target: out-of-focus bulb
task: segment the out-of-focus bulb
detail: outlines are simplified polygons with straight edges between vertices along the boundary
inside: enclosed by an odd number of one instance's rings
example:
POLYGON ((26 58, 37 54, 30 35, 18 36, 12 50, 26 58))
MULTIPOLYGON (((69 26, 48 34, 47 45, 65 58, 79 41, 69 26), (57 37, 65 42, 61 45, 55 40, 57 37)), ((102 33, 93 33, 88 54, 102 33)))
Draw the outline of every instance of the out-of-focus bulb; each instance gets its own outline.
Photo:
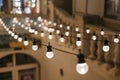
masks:
POLYGON ((56 26, 58 24, 54 22, 53 25, 54 26, 56 26))
POLYGON ((70 30, 70 26, 67 26, 67 30, 70 30))
POLYGON ((70 32, 69 34, 69 31, 66 31, 65 34, 67 36, 69 36, 70 32))
POLYGON ((110 49, 109 45, 108 44, 108 40, 106 40, 104 41, 103 50, 104 52, 108 52, 110 49))
POLYGON ((81 46, 82 44, 80 37, 78 37, 76 43, 77 46, 81 46))
POLYGON ((37 35, 38 33, 38 31, 35 31, 34 34, 37 35))
POLYGON ((60 30, 56 30, 56 34, 60 34, 60 30))
POLYGON ((88 34, 90 33, 90 29, 88 27, 86 30, 87 35, 88 34))
POLYGON ((41 37, 44 37, 45 35, 43 31, 41 31, 41 37))
POLYGON ((59 27, 62 28, 63 28, 63 24, 60 24, 59 27))
POLYGON ((33 51, 37 51, 38 49, 38 44, 37 46, 36 41, 33 41, 32 49, 33 51))
POLYGON ((50 59, 54 57, 54 54, 52 50, 52 45, 51 47, 50 43, 48 43, 46 55, 46 57, 50 59))
POLYGON ((64 42, 65 40, 63 35, 61 35, 60 40, 60 42, 64 42))
POLYGON ((17 39, 18 37, 18 35, 16 33, 14 36, 14 39, 17 39))
POLYGON ((97 39, 97 37, 95 33, 93 33, 92 39, 95 40, 97 39))
POLYGON ((51 34, 50 32, 48 38, 51 39, 53 38, 52 32, 51 34))
POLYGON ((100 34, 103 35, 105 34, 103 29, 101 29, 100 34))
POLYGON ((114 39, 114 43, 119 43, 119 40, 118 35, 115 35, 114 39))
POLYGON ((29 44, 29 42, 25 36, 24 42, 23 42, 25 46, 28 46, 29 44))
POLYGON ((77 25, 75 28, 76 33, 77 32, 79 31, 79 27, 77 25))
POLYGON ((18 42, 22 42, 22 37, 20 35, 18 38, 18 42))
POLYGON ((15 34, 13 31, 11 34, 12 38, 15 34))
POLYGON ((81 37, 81 36, 80 32, 77 32, 77 37, 81 37))

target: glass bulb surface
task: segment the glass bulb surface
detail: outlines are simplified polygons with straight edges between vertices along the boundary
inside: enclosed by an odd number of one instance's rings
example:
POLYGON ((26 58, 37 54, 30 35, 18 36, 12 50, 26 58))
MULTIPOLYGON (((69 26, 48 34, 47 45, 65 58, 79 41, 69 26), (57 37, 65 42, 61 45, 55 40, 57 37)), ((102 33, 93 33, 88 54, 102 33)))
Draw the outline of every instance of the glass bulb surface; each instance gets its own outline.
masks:
POLYGON ((80 41, 76 41, 76 45, 78 46, 81 46, 82 44, 82 42, 80 41))
POLYGON ((38 50, 38 46, 36 45, 32 45, 32 49, 33 51, 37 51, 38 50))
POLYGON ((90 29, 86 29, 86 33, 89 34, 90 33, 90 29))
POLYGON ((46 52, 46 57, 50 59, 54 57, 54 54, 51 50, 51 52, 46 52))
POLYGON ((96 40, 97 38, 94 34, 92 37, 93 40, 96 40))
POLYGON ((104 31, 101 31, 100 34, 103 35, 104 35, 104 31))
POLYGON ((22 37, 19 37, 18 40, 18 42, 22 42, 22 37))
POLYGON ((87 63, 78 63, 76 66, 76 70, 79 74, 83 75, 87 73, 89 68, 87 63))
POLYGON ((24 41, 24 45, 27 46, 29 45, 29 41, 24 41))
POLYGON ((64 42, 65 41, 64 37, 61 37, 60 40, 60 42, 64 42))
POLYGON ((106 52, 107 52, 111 49, 110 48, 108 45, 104 45, 103 47, 103 51, 106 52))
POLYGON ((114 38, 114 43, 118 43, 119 41, 119 39, 118 38, 114 38))

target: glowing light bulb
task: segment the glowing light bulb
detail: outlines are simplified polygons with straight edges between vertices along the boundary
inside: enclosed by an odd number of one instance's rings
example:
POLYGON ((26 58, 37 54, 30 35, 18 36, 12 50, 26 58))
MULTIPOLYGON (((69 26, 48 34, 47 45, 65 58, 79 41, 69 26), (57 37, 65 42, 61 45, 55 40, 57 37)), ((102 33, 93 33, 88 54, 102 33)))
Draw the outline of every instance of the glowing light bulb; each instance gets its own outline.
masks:
POLYGON ((89 68, 87 64, 88 63, 80 63, 76 65, 76 69, 79 74, 83 75, 87 73, 89 68))
POLYGON ((106 40, 104 41, 103 50, 104 52, 108 52, 110 49, 109 45, 108 44, 108 40, 106 40))
POLYGON ((119 43, 119 40, 118 35, 115 35, 114 39, 114 43, 119 43))
POLYGON ((45 35, 43 31, 41 31, 41 37, 44 37, 45 35))
POLYGON ((78 32, 79 31, 79 27, 77 26, 76 25, 75 31, 78 32))
POLYGON ((103 35, 105 34, 103 29, 101 29, 100 34, 103 35))
POLYGON ((37 22, 34 22, 34 25, 37 25, 37 22))
POLYGON ((86 30, 87 35, 88 34, 90 33, 90 29, 88 27, 86 30))
POLYGON ((22 42, 22 37, 20 35, 18 38, 18 42, 22 42))
POLYGON ((8 34, 12 34, 12 31, 10 30, 9 29, 8 34))
POLYGON ((68 30, 65 32, 66 37, 67 36, 69 36, 69 34, 70 34, 68 30))
POLYGON ((50 59, 54 57, 54 53, 52 51, 52 45, 51 47, 50 43, 48 43, 46 55, 46 57, 50 59))
POLYGON ((37 51, 38 49, 38 44, 37 46, 35 39, 33 42, 32 49, 33 51, 37 51))
POLYGON ((35 31, 34 34, 37 35, 38 33, 38 31, 35 31))
POLYGON ((60 34, 60 30, 56 30, 56 34, 60 34))
POLYGON ((24 42, 23 42, 25 46, 28 46, 29 44, 29 42, 25 36, 24 42))
POLYGON ((24 24, 23 25, 22 23, 21 28, 24 28, 24 24))
POLYGON ((56 26, 58 24, 54 22, 53 25, 54 26, 56 26))
POLYGON ((38 26, 38 27, 42 27, 40 23, 38 26))
POLYGON ((51 39, 53 38, 52 32, 51 34, 50 32, 48 38, 51 39))
POLYGON ((63 24, 60 24, 59 27, 62 28, 63 28, 63 24))
POLYGON ((67 26, 67 30, 70 30, 70 26, 67 26))
POLYGON ((79 31, 77 33, 77 37, 81 37, 81 35, 79 31))
POLYGON ((11 34, 12 38, 15 34, 13 31, 11 34))
POLYGON ((97 39, 97 37, 95 33, 93 33, 92 39, 95 40, 97 39))
POLYGON ((18 37, 18 35, 16 33, 14 36, 14 39, 17 39, 18 37))
POLYGON ((81 53, 77 56, 78 58, 78 64, 76 66, 76 70, 79 74, 83 75, 87 73, 89 69, 88 64, 87 66, 87 62, 86 64, 84 57, 85 59, 84 54, 81 54, 81 53))
POLYGON ((61 35, 60 40, 60 42, 64 42, 65 40, 63 35, 61 35))
POLYGON ((81 46, 82 44, 81 39, 82 38, 78 37, 76 43, 77 46, 81 46))

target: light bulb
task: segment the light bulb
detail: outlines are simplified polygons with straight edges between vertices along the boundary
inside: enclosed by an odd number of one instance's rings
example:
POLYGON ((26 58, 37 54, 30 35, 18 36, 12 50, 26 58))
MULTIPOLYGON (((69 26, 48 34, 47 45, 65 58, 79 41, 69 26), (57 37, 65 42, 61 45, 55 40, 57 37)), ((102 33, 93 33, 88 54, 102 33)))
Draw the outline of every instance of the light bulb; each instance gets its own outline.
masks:
POLYGON ((28 46, 29 44, 29 42, 25 36, 24 42, 23 42, 25 46, 28 46))
POLYGON ((81 37, 81 36, 80 32, 77 32, 77 37, 81 37))
POLYGON ((61 35, 60 40, 60 42, 64 42, 65 40, 63 35, 61 35))
POLYGON ((18 38, 18 42, 22 42, 22 37, 20 35, 18 38))
POLYGON ((18 37, 18 35, 16 33, 14 36, 14 39, 17 39, 18 37))
POLYGON ((109 45, 108 44, 108 40, 106 40, 104 41, 103 50, 104 52, 108 52, 110 49, 109 45))
POLYGON ((65 34, 67 36, 69 36, 69 31, 66 31, 65 34))
POLYGON ((114 39, 114 43, 118 43, 119 41, 118 35, 115 35, 114 39))
POLYGON ((24 24, 23 25, 22 23, 21 28, 24 28, 24 24))
POLYGON ((67 30, 70 30, 70 26, 67 26, 67 30))
POLYGON ((53 38, 52 32, 51 34, 50 32, 48 38, 51 39, 53 38))
POLYGON ((40 23, 38 26, 38 27, 42 27, 40 23))
POLYGON ((38 46, 36 45, 32 45, 32 50, 37 51, 38 50, 38 46))
POLYGON ((79 74, 83 75, 87 73, 89 68, 87 64, 88 63, 78 63, 76 66, 76 70, 79 74))
POLYGON ((34 22, 34 25, 37 25, 37 22, 34 22))
POLYGON ((100 34, 103 35, 104 35, 104 33, 103 29, 101 29, 100 34))
POLYGON ((52 52, 46 52, 46 57, 50 59, 54 57, 54 53, 52 52))
POLYGON ((45 36, 43 31, 41 31, 41 37, 44 37, 45 36))
POLYGON ((93 33, 92 39, 95 40, 97 39, 97 37, 95 33, 93 33))
POLYGON ((34 34, 37 35, 38 33, 38 31, 35 31, 34 34))
POLYGON ((10 30, 9 29, 8 34, 12 34, 12 31, 10 30))
POLYGON ((52 46, 51 46, 49 41, 47 48, 46 57, 50 59, 54 57, 54 53, 52 51, 52 46))
POLYGON ((56 26, 58 24, 54 22, 53 25, 54 26, 56 26))
POLYGON ((63 26, 63 24, 60 24, 59 27, 62 28, 63 26))
POLYGON ((56 30, 56 34, 60 34, 60 30, 56 30))
POLYGON ((77 46, 81 46, 82 44, 81 39, 80 41, 80 37, 78 37, 76 43, 77 46))
POLYGON ((76 25, 75 31, 78 32, 79 31, 79 27, 77 26, 76 25))
POLYGON ((87 35, 88 34, 90 33, 90 29, 88 27, 86 30, 87 35))
POLYGON ((12 38, 15 34, 13 31, 11 34, 12 38))

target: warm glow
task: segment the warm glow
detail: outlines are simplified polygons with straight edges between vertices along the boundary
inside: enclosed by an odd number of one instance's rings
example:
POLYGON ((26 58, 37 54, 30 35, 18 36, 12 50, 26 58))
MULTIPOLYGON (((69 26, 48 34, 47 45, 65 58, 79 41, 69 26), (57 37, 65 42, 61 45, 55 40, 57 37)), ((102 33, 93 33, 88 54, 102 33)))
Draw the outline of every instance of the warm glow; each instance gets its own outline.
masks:
POLYGON ((46 57, 50 59, 54 57, 54 54, 51 50, 50 52, 46 52, 46 57))
POLYGON ((89 68, 87 64, 88 63, 78 63, 76 66, 76 70, 79 74, 83 75, 87 73, 89 68))
POLYGON ((110 49, 109 45, 104 45, 103 47, 103 51, 106 52, 108 52, 110 49))
POLYGON ((86 30, 87 35, 88 34, 90 33, 90 29, 88 27, 86 30))
POLYGON ((32 49, 33 51, 37 51, 38 50, 38 46, 36 45, 32 45, 32 49))

